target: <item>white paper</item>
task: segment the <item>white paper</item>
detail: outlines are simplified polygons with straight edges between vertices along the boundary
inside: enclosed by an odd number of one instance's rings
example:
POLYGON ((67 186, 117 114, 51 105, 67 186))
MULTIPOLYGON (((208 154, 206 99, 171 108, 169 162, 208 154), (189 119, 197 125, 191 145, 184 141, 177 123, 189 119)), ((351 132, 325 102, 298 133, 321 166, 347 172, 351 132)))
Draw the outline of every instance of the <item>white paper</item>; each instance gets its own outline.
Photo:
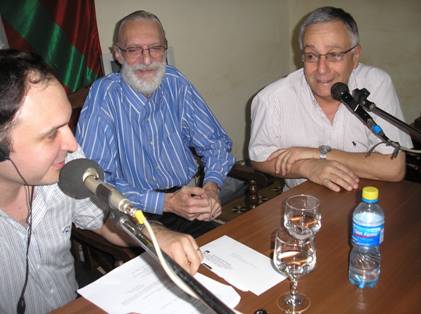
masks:
MULTIPOLYGON (((105 275, 96 281, 78 291, 83 297, 109 313, 131 313, 154 314, 158 313, 167 314, 179 314, 214 313, 200 301, 196 300, 182 292, 179 288, 175 286, 157 263, 148 255, 142 254, 105 275)), ((240 302, 240 297, 236 291, 231 287, 220 283, 212 279, 200 274, 196 274, 195 278, 211 291, 223 302, 229 307, 233 308, 240 302)))
POLYGON ((273 268, 271 259, 239 242, 227 236, 223 236, 201 247, 204 257, 204 264, 208 266, 213 272, 224 279, 232 285, 243 291, 250 291, 257 295, 261 294, 286 278, 273 268))

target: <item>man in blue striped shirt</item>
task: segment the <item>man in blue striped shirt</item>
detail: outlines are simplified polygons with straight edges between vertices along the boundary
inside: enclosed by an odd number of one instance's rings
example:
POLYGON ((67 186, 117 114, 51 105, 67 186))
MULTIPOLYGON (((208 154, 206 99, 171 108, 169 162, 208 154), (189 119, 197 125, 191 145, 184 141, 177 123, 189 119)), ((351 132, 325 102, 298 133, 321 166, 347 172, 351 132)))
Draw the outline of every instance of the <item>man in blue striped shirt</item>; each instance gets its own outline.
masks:
POLYGON ((145 11, 137 11, 122 19, 116 26, 114 38, 114 56, 122 66, 121 72, 108 75, 93 84, 80 116, 76 134, 78 140, 88 157, 96 160, 104 169, 107 181, 121 191, 135 204, 149 213, 163 215, 162 222, 171 228, 192 234, 195 236, 213 227, 211 223, 204 224, 203 221, 211 221, 221 213, 219 190, 222 186, 226 175, 234 163, 234 158, 230 153, 232 142, 192 84, 175 68, 165 64, 167 44, 164 30, 158 18, 154 15, 145 11), (192 149, 200 156, 204 166, 203 188, 191 183, 199 168, 192 149))

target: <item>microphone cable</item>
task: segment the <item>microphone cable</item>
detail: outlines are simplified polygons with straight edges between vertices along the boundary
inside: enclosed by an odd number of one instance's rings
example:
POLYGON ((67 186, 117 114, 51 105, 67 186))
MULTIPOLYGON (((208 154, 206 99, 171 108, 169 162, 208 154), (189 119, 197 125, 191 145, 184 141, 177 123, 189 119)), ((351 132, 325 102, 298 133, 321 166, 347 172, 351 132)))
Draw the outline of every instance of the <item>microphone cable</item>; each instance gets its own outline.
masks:
MULTIPOLYGON (((149 234, 150 239, 154 247, 159 261, 161 265, 165 272, 174 283, 187 294, 196 299, 201 299, 186 283, 179 278, 168 264, 163 255, 160 247, 157 240, 154 232, 151 226, 148 221, 144 215, 142 210, 136 209, 129 213, 125 213, 133 217, 139 225, 144 225, 149 234)), ((242 313, 232 308, 233 313, 241 314, 242 313)))
POLYGON ((23 182, 25 186, 25 192, 26 202, 28 207, 28 211, 26 219, 27 229, 27 238, 25 258, 26 262, 24 283, 21 292, 17 305, 17 314, 25 314, 26 305, 24 296, 26 289, 28 281, 29 275, 29 250, 31 241, 32 229, 32 207, 34 187, 29 185, 19 170, 16 164, 11 158, 6 158, 11 162, 15 169, 17 173, 23 182))

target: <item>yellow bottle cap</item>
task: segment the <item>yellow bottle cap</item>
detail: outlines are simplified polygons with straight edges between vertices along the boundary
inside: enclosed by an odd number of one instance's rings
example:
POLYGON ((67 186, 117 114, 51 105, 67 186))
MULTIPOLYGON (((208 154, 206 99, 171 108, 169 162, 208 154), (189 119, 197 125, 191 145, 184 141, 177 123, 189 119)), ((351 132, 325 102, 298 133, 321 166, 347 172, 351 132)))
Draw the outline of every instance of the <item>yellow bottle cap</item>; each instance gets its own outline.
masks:
POLYGON ((377 188, 373 186, 367 186, 363 188, 362 193, 362 198, 368 200, 377 200, 378 198, 379 192, 378 188, 377 188))

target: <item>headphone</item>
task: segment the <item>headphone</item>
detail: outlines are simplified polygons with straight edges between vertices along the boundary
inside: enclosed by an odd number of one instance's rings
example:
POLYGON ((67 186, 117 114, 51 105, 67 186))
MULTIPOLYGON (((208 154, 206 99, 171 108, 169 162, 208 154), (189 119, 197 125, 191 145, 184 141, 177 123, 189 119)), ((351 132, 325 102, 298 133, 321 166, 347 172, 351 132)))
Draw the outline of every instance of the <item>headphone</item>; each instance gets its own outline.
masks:
MULTIPOLYGON (((29 276, 29 250, 32 232, 32 211, 33 189, 29 194, 29 200, 28 198, 28 194, 26 194, 28 204, 29 208, 27 219, 28 227, 28 236, 26 248, 26 262, 25 279, 24 284, 22 288, 21 294, 17 304, 17 314, 25 314, 26 305, 24 296, 26 289, 29 276)), ((10 152, 8 145, 4 142, 0 142, 0 162, 8 160, 12 163, 18 174, 25 184, 26 186, 30 186, 20 172, 15 163, 9 158, 10 152)))
POLYGON ((9 158, 10 151, 7 144, 0 142, 0 162, 2 162, 10 159, 9 158))

